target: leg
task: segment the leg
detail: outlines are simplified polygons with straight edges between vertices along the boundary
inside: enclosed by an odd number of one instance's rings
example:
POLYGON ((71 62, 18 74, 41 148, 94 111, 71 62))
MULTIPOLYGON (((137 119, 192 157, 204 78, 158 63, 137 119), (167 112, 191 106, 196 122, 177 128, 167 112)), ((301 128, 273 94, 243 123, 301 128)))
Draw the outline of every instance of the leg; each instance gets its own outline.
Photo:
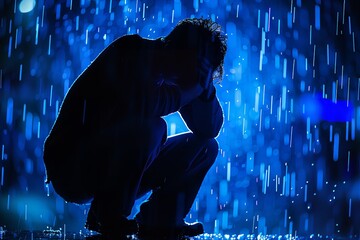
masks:
POLYGON ((185 133, 174 137, 170 137, 162 148, 158 156, 150 167, 146 171, 141 182, 140 193, 145 192, 152 188, 153 192, 149 199, 141 205, 140 210, 136 217, 140 224, 156 227, 160 226, 169 228, 184 225, 184 220, 190 209, 206 174, 214 162, 218 153, 218 142, 214 139, 204 139, 197 137, 191 133, 185 133))
MULTIPOLYGON (((119 126, 110 129, 104 133, 102 133, 97 142, 102 154, 102 158, 98 159, 92 171, 96 176, 96 188, 94 197, 88 217, 88 222, 93 221, 100 222, 102 226, 109 226, 117 231, 119 226, 118 223, 124 220, 130 213, 136 197, 141 179, 144 171, 157 155, 166 138, 166 124, 163 119, 145 120, 136 120, 136 119, 119 126), (100 174, 96 172, 100 164, 105 164, 104 172, 100 174)), ((97 157, 95 154, 92 158, 97 157)))

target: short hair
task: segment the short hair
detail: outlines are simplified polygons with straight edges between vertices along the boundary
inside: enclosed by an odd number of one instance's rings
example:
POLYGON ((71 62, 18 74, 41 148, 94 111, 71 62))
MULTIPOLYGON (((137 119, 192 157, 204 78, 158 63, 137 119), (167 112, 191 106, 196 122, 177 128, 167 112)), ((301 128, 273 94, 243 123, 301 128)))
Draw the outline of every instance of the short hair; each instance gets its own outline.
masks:
POLYGON ((210 19, 196 18, 188 18, 180 21, 178 23, 170 33, 166 36, 164 40, 167 45, 174 45, 180 48, 183 47, 190 47, 195 48, 199 50, 204 46, 209 45, 211 50, 212 50, 213 58, 211 62, 215 68, 215 76, 212 77, 222 80, 223 74, 224 69, 223 68, 225 55, 227 50, 227 39, 226 35, 222 31, 220 25, 210 19))

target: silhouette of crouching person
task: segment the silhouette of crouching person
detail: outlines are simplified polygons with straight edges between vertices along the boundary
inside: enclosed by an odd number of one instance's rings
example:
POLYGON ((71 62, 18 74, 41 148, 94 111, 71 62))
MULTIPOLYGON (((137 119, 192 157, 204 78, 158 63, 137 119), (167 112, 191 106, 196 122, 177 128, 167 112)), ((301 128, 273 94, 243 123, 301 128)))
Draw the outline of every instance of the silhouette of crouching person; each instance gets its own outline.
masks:
POLYGON ((171 237, 200 235, 204 230, 201 223, 187 223, 183 220, 189 212, 205 176, 213 164, 218 154, 218 144, 215 139, 221 128, 223 121, 223 112, 217 97, 213 81, 222 77, 224 56, 226 52, 226 39, 220 30, 220 26, 211 20, 201 19, 186 19, 179 22, 169 35, 154 40, 142 38, 138 35, 129 35, 118 38, 102 51, 83 73, 76 79, 66 95, 60 109, 59 114, 44 144, 44 161, 47 173, 47 181, 51 182, 56 192, 67 201, 80 204, 91 202, 86 224, 87 228, 98 232, 109 238, 138 233, 140 236, 171 237), (190 131, 168 137, 166 123, 162 117, 178 111, 190 131), (150 197, 142 203, 134 219, 128 219, 135 200, 152 190, 150 197))

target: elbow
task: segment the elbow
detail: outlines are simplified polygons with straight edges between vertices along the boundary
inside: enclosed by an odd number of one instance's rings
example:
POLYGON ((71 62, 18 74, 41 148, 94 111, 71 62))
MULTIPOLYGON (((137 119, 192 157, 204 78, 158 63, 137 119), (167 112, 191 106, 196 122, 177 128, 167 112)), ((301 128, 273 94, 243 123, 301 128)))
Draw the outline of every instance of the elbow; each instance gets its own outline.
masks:
POLYGON ((222 113, 217 119, 217 121, 214 121, 211 127, 208 127, 208 129, 205 134, 208 139, 213 138, 215 138, 219 136, 221 129, 223 125, 224 119, 222 113))
POLYGON ((208 131, 204 132, 193 132, 195 135, 204 139, 213 139, 217 137, 219 135, 219 131, 213 131, 211 132, 208 131))
POLYGON ((215 138, 219 136, 221 129, 223 124, 222 123, 220 124, 215 128, 214 129, 211 134, 211 138, 215 138))

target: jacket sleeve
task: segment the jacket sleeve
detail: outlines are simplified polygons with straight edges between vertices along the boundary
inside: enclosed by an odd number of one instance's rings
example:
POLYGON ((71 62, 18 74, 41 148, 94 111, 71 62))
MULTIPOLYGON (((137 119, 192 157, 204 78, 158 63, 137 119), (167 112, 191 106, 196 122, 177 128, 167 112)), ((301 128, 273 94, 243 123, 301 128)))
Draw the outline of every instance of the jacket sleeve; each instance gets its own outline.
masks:
POLYGON ((223 123, 223 111, 215 92, 210 98, 206 100, 198 97, 183 107, 179 111, 187 126, 194 134, 202 137, 209 138, 215 138, 219 133, 223 123))
POLYGON ((180 90, 176 85, 168 84, 163 81, 161 81, 163 82, 156 87, 155 86, 154 93, 153 93, 148 94, 150 95, 147 100, 147 105, 150 106, 148 110, 151 111, 148 115, 163 116, 168 115, 168 114, 176 112, 180 109, 181 103, 181 94, 180 90))
POLYGON ((163 116, 179 111, 182 107, 187 105, 191 102, 198 97, 203 90, 199 84, 195 82, 190 87, 186 88, 182 86, 169 82, 163 80, 159 80, 155 87, 146 87, 149 91, 146 98, 149 113, 147 114, 158 116, 163 116))

